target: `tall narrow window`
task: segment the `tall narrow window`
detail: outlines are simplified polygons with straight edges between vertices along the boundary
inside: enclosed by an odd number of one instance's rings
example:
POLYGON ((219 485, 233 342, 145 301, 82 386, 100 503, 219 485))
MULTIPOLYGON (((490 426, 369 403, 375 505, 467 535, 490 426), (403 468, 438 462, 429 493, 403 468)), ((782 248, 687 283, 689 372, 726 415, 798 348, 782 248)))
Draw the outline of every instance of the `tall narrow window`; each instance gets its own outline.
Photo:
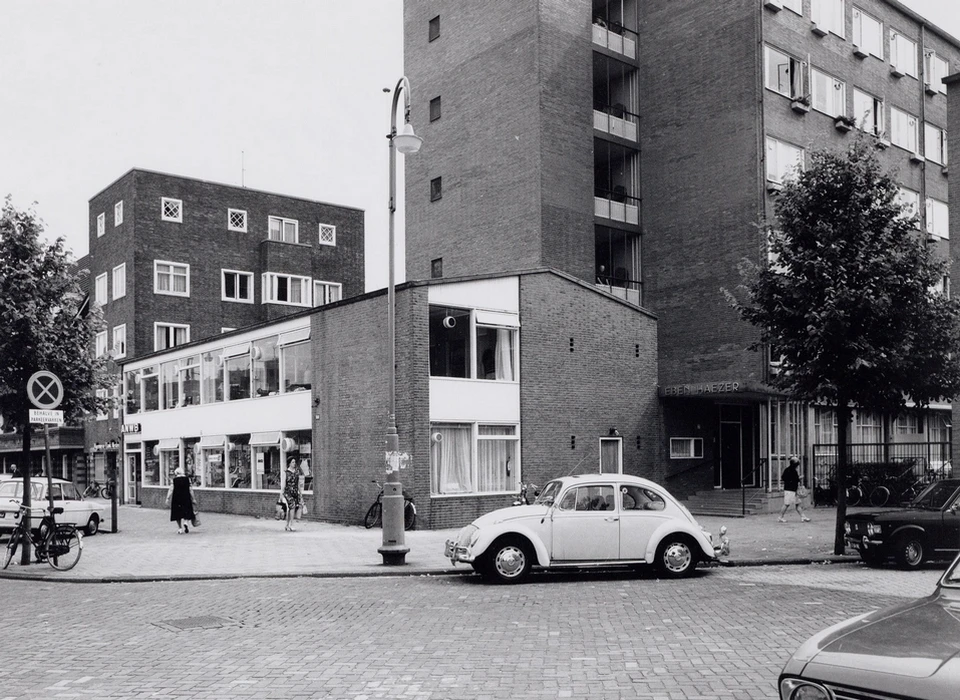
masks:
POLYGON ((883 104, 881 99, 867 93, 854 88, 853 101, 853 114, 857 127, 866 132, 878 136, 883 135, 885 130, 883 104))
POLYGON ((946 131, 934 125, 925 122, 924 127, 924 154, 926 158, 940 165, 947 165, 947 136, 946 131))
POLYGON ((121 324, 121 325, 114 327, 112 331, 112 353, 114 358, 122 358, 126 356, 126 324, 121 324))
POLYGON ((107 352, 107 331, 101 331, 96 334, 95 339, 95 353, 96 357, 103 357, 107 352))
POLYGON ((115 300, 126 295, 125 283, 126 277, 126 271, 125 262, 113 268, 112 272, 113 278, 112 298, 115 300))
POLYGON ((102 273, 95 278, 95 294, 94 301, 98 304, 102 305, 107 303, 108 299, 108 284, 107 273, 102 273))
POLYGON ((890 62, 893 70, 893 74, 898 76, 907 75, 916 78, 918 74, 917 43, 904 36, 898 30, 890 29, 890 62))
POLYGON ((844 0, 811 0, 811 15, 814 25, 825 32, 829 32, 841 37, 845 37, 845 23, 844 0))
POLYGON ((949 211, 947 203, 943 201, 928 197, 926 201, 926 232, 943 239, 949 239, 949 211))
POLYGON ((939 56, 933 50, 925 50, 924 55, 924 86, 927 93, 932 94, 946 94, 946 86, 942 81, 949 73, 949 65, 947 61, 939 56))
POLYGON ((436 201, 442 198, 442 177, 438 177, 430 180, 430 201, 436 201))
POLYGON ((852 13, 853 23, 853 35, 852 40, 855 46, 864 54, 872 55, 883 60, 883 23, 855 6, 852 13))
POLYGON ((440 119, 441 115, 441 97, 438 96, 430 100, 429 107, 429 118, 431 122, 440 119))
POLYGON ((919 206, 920 200, 918 192, 900 186, 896 201, 902 208, 904 217, 909 218, 917 217, 919 214, 919 206))
POLYGON ((440 34, 440 16, 438 15, 429 20, 428 27, 428 41, 431 42, 437 39, 440 34))
POLYGON ((905 149, 913 153, 918 153, 918 134, 919 130, 917 117, 891 106, 891 142, 895 145, 905 149))
POLYGON ((102 237, 105 233, 105 213, 100 213, 97 217, 96 224, 97 238, 102 237))
POLYGON ((117 227, 123 223, 123 201, 121 200, 115 204, 114 213, 114 226, 117 227))

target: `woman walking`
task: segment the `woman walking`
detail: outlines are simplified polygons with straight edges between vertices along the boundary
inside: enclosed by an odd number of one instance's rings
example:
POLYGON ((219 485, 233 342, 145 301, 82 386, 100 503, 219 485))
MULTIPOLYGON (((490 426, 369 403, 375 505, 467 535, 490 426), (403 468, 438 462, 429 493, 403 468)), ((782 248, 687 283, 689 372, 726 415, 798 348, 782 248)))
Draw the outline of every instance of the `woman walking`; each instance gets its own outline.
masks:
POLYGON ((286 504, 286 531, 294 531, 292 524, 295 514, 303 505, 301 481, 306 475, 295 458, 291 457, 288 462, 286 470, 281 473, 281 489, 282 497, 286 504))
POLYGON ((182 467, 177 467, 172 484, 169 488, 166 501, 170 508, 170 520, 178 522, 178 534, 189 533, 189 525, 195 518, 195 503, 193 493, 190 487, 190 481, 182 467))

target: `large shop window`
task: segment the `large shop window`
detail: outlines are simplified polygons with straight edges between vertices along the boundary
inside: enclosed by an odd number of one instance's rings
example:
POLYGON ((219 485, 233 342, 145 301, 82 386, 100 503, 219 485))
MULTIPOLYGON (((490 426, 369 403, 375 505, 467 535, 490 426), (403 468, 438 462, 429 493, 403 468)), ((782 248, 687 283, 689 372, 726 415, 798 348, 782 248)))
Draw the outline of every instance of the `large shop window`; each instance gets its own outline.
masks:
POLYGON ((431 305, 429 315, 431 376, 510 381, 518 381, 517 320, 515 315, 477 310, 472 320, 470 310, 431 305))
POLYGON ((156 450, 159 454, 160 462, 160 486, 171 486, 175 470, 180 466, 180 440, 176 438, 165 439, 160 440, 156 450))
POLYGON ((225 435, 202 436, 198 445, 201 458, 201 468, 202 472, 201 481, 201 486, 217 488, 225 486, 225 461, 224 456, 226 441, 225 435))
POLYGON ((203 404, 213 403, 223 401, 223 372, 219 357, 218 351, 212 351, 201 354, 201 399, 203 404))
POLYGON ((158 441, 147 441, 144 443, 143 464, 143 481, 144 485, 149 485, 160 486, 160 469, 158 441))
POLYGON ((251 355, 253 371, 253 387, 255 396, 264 396, 279 393, 279 356, 276 335, 268 338, 255 341, 252 346, 251 355))
POLYGON ((141 380, 138 372, 126 372, 124 376, 126 404, 126 413, 130 415, 136 414, 140 412, 141 402, 141 380))
POLYGON ((238 400, 250 398, 251 394, 251 368, 250 343, 246 343, 228 348, 224 351, 224 363, 226 370, 227 384, 229 388, 228 400, 238 400))
POLYGON ((508 492, 517 490, 519 482, 519 431, 517 425, 499 425, 464 423, 433 423, 431 427, 431 491, 435 494, 460 494, 508 492))
POLYGON ((283 379, 283 391, 288 392, 303 390, 308 390, 312 388, 312 368, 311 347, 309 336, 310 328, 281 334, 279 341, 281 360, 281 368, 283 379))
POLYGON ((252 449, 253 461, 253 489, 279 489, 279 473, 283 466, 281 459, 280 448, 281 434, 278 430, 273 432, 257 433, 251 435, 249 443, 252 449))
POLYGON ((160 365, 162 395, 162 404, 165 409, 176 408, 179 404, 180 399, 179 374, 179 365, 175 362, 167 362, 160 365))

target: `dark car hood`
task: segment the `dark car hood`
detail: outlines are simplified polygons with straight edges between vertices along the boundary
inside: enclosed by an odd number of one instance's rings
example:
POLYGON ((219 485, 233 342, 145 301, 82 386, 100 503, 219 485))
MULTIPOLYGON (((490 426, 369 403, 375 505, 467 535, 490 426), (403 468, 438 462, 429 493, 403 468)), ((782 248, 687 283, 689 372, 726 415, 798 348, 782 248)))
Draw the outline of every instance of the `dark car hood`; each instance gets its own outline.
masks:
POLYGON ((845 519, 851 522, 874 522, 894 519, 901 520, 906 516, 911 516, 918 513, 929 512, 939 512, 932 509, 924 509, 909 507, 900 507, 881 510, 872 510, 868 512, 860 512, 846 515, 845 519))

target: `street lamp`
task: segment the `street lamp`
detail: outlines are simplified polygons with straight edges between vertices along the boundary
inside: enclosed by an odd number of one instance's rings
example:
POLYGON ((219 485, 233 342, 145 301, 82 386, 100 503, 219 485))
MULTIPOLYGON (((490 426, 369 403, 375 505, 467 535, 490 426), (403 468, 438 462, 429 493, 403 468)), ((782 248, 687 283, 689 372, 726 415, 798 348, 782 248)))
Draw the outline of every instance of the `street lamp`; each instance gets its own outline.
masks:
POLYGON ((389 143, 389 162, 388 289, 389 396, 389 408, 386 435, 386 478, 384 488, 382 515, 382 546, 378 549, 385 565, 403 565, 409 548, 404 545, 404 501, 399 473, 401 459, 396 421, 396 398, 395 299, 394 258, 395 252, 394 219, 396 207, 396 150, 405 155, 412 155, 419 151, 423 139, 414 134, 410 119, 411 102, 409 82, 405 76, 398 81, 394 91, 391 110, 391 129, 387 136, 389 143), (401 132, 397 132, 396 117, 398 102, 402 91, 404 96, 404 122, 401 132))

